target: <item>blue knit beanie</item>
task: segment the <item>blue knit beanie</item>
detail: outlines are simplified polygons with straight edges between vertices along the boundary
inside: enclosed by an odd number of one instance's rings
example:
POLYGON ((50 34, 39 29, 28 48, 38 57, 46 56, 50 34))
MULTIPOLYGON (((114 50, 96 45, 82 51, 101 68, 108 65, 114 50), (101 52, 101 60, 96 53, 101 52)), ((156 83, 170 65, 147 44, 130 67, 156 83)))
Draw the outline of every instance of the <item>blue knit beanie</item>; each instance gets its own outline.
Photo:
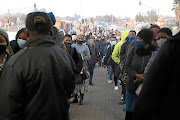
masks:
POLYGON ((50 12, 46 14, 48 14, 48 15, 51 19, 53 23, 54 26, 56 22, 56 19, 53 13, 51 12, 50 12))

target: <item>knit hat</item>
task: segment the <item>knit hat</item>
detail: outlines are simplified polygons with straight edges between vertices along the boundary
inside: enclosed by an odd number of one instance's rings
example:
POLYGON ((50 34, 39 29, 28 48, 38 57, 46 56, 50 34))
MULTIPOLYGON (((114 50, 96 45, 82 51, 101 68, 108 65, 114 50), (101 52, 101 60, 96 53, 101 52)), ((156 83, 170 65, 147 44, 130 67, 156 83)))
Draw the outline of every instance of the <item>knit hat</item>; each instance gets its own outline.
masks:
POLYGON ((164 33, 168 35, 166 36, 172 36, 172 31, 168 28, 162 28, 157 32, 159 33, 163 32, 164 33))
POLYGON ((42 33, 46 33, 51 32, 52 28, 52 23, 49 17, 46 13, 42 12, 31 12, 33 13, 29 13, 26 18, 26 27, 28 30, 37 31, 42 33))
POLYGON ((142 39, 143 39, 146 44, 151 44, 152 40, 153 40, 154 32, 150 29, 144 29, 140 31, 137 36, 142 39))
POLYGON ((55 25, 56 21, 56 19, 53 13, 51 12, 46 14, 48 14, 48 15, 52 21, 53 25, 55 25))
POLYGON ((7 47, 9 44, 9 40, 7 32, 2 29, 0 29, 0 35, 3 35, 5 38, 7 43, 7 47))

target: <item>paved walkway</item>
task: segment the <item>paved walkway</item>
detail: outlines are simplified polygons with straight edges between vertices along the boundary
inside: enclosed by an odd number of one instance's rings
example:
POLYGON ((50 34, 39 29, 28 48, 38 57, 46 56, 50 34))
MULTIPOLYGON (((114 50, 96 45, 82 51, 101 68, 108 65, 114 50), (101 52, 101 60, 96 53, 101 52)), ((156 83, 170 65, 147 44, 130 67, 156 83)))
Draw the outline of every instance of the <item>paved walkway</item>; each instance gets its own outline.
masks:
POLYGON ((71 120, 124 120, 125 112, 123 109, 125 106, 126 105, 120 105, 118 104, 120 100, 121 90, 120 86, 118 91, 115 91, 114 88, 114 81, 111 85, 107 83, 108 77, 107 71, 102 67, 96 67, 94 71, 94 75, 93 82, 94 86, 89 86, 89 91, 86 95, 85 93, 84 104, 85 105, 71 104, 70 111, 71 120))

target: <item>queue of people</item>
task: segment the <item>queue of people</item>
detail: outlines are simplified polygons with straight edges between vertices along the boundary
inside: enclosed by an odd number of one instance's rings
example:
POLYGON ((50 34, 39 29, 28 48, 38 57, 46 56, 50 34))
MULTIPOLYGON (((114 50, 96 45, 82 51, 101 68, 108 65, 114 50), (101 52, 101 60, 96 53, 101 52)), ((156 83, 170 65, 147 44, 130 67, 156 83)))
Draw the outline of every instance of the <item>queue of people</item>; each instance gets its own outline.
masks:
POLYGON ((126 105, 125 112, 126 110, 125 120, 160 120, 168 118, 177 118, 173 113, 177 113, 178 106, 176 100, 173 105, 166 105, 167 101, 171 99, 163 92, 167 90, 168 92, 168 96, 175 97, 177 100, 179 94, 176 90, 180 88, 178 82, 179 77, 177 71, 179 64, 177 59, 179 51, 179 33, 174 36, 169 28, 161 28, 157 25, 150 25, 137 32, 134 30, 129 31, 125 30, 121 33, 119 31, 100 29, 99 33, 95 32, 85 31, 85 34, 76 34, 76 32, 72 32, 63 36, 54 25, 56 20, 52 12, 48 13, 40 12, 33 12, 28 14, 25 23, 26 27, 18 31, 15 40, 9 42, 8 36, 5 31, 0 29, 0 120, 18 120, 22 119, 31 120, 37 120, 41 119, 46 120, 70 120, 69 111, 70 104, 78 103, 79 105, 83 105, 83 101, 88 91, 88 85, 92 86, 96 84, 93 83, 93 73, 97 63, 99 67, 104 67, 109 75, 109 79, 104 81, 110 84, 114 82, 114 90, 122 89, 119 105, 126 105), (167 108, 173 111, 168 114, 167 108))

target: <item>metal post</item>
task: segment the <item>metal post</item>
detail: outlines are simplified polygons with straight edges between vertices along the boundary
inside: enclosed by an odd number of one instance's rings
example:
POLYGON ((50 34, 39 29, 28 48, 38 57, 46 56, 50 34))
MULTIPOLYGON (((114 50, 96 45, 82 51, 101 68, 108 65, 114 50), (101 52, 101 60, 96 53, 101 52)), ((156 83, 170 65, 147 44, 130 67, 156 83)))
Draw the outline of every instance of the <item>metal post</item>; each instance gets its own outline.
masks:
POLYGON ((158 18, 157 23, 159 20, 159 12, 160 10, 158 8, 158 18))
POLYGON ((8 21, 7 19, 8 25, 8 32, 9 30, 9 25, 10 19, 9 15, 10 11, 8 9, 8 21))

